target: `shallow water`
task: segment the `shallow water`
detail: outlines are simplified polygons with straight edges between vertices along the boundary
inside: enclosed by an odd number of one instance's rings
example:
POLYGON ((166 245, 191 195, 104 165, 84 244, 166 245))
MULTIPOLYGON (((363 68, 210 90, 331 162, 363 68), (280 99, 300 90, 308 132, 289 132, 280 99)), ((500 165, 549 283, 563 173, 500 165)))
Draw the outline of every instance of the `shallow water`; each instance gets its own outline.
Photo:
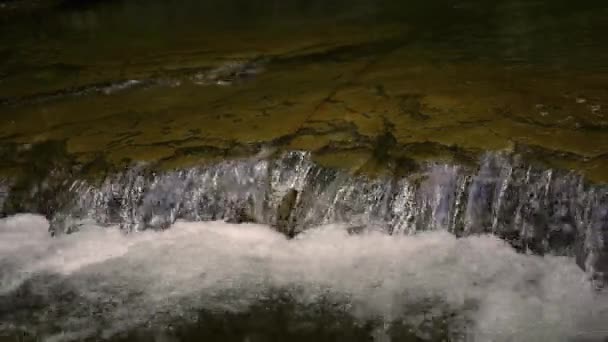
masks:
POLYGON ((534 149, 531 160, 539 160, 551 167, 575 169, 596 182, 608 182, 604 169, 608 164, 608 72, 608 9, 603 1, 458 1, 304 1, 163 1, 40 1, 35 3, 12 0, 0 9, 0 106, 6 125, 0 136, 2 140, 0 174, 21 174, 33 157, 20 155, 32 146, 45 143, 64 144, 64 152, 74 164, 105 163, 105 168, 120 167, 144 160, 159 163, 163 168, 190 165, 219 156, 226 158, 255 153, 260 145, 271 145, 280 149, 313 151, 326 165, 358 170, 361 159, 380 159, 362 171, 374 174, 406 157, 418 163, 428 160, 473 160, 486 150, 513 150, 522 146, 534 149))
POLYGON ((113 228, 89 227, 77 233, 53 239, 47 233, 48 223, 38 215, 18 215, 0 221, 0 302, 0 334, 17 335, 21 333, 51 341, 109 338, 169 338, 191 340, 194 336, 235 337, 258 336, 258 340, 280 339, 292 336, 344 337, 351 334, 357 339, 377 340, 440 339, 485 341, 580 340, 600 341, 607 336, 608 296, 592 290, 582 271, 567 258, 518 254, 503 241, 489 236, 458 239, 445 232, 430 232, 412 236, 390 236, 373 231, 359 235, 350 235, 340 226, 319 227, 291 240, 263 225, 233 225, 221 222, 195 223, 178 222, 170 230, 126 235, 113 228))

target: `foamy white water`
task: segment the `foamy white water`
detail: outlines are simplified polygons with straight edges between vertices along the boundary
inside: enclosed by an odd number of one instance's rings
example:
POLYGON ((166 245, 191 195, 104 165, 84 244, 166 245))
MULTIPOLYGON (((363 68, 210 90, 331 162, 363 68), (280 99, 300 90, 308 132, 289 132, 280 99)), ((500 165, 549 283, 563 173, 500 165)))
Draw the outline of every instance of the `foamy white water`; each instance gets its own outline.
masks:
MULTIPOLYGON (((458 312, 471 341, 522 341, 601 340, 608 335, 608 294, 593 291, 584 274, 570 258, 520 255, 501 240, 488 236, 457 239, 446 232, 430 232, 412 236, 389 236, 377 231, 351 236, 340 226, 320 227, 290 241, 280 234, 263 225, 234 225, 221 222, 193 223, 178 222, 170 230, 125 235, 115 228, 100 228, 92 225, 75 234, 52 238, 47 234, 48 222, 39 216, 21 215, 0 220, 0 303, 10 303, 17 290, 27 284, 29 291, 44 298, 50 306, 63 301, 87 304, 100 309, 90 310, 82 306, 51 316, 60 323, 63 333, 45 337, 54 340, 75 340, 98 333, 108 336, 154 320, 179 317, 187 320, 200 309, 244 311, 275 288, 286 289, 299 303, 313 303, 322 298, 348 303, 350 314, 361 319, 383 317, 386 321, 418 319, 419 314, 411 310, 422 302, 436 299, 438 308, 425 313, 440 315, 442 310, 458 312), (76 292, 79 300, 67 299, 53 293, 59 289, 76 292)), ((14 329, 18 324, 5 318, 0 309, 0 329, 14 329)), ((40 322, 33 321, 25 328, 36 331, 40 322)))

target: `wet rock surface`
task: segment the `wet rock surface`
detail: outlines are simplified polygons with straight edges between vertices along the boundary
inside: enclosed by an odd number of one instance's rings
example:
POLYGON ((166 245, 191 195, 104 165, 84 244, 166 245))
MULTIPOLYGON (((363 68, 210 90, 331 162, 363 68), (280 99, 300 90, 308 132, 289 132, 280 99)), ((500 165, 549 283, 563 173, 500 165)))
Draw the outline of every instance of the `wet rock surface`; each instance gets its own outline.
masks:
MULTIPOLYGON (((93 1, 84 6, 48 7, 27 14, 12 11, 1 18, 0 57, 0 110, 6 123, 0 135, 1 145, 63 142, 68 156, 84 164, 101 156, 105 162, 117 167, 139 161, 163 163, 167 169, 194 166, 209 155, 218 160, 233 156, 251 155, 249 145, 279 145, 284 150, 307 150, 321 165, 379 173, 395 167, 388 162, 415 168, 418 162, 437 161, 460 164, 476 160, 487 151, 516 150, 522 145, 531 150, 531 160, 542 160, 547 168, 575 169, 597 183, 608 183, 608 126, 606 115, 608 104, 606 61, 608 42, 605 35, 589 35, 605 27, 606 9, 601 0, 569 5, 567 12, 560 3, 541 2, 532 4, 513 0, 501 1, 495 6, 477 0, 464 7, 449 0, 430 3, 416 0, 411 6, 395 0, 384 0, 371 7, 366 0, 354 4, 289 1, 278 7, 266 0, 247 12, 242 1, 184 1, 177 6, 165 2, 93 1), (511 30, 507 18, 526 18, 511 30), (576 42, 576 47, 564 52, 563 41, 576 42), (379 20, 369 23, 370 13, 379 20), (154 33, 140 28, 155 27, 154 33), (526 50, 517 42, 528 42, 526 50), (380 159, 368 164, 370 157, 380 159)), ((0 161, 0 174, 15 166, 0 161)), ((21 6, 25 1, 3 2, 21 6)))
POLYGON ((284 234, 289 237, 294 237, 294 223, 291 219, 292 217, 293 211, 297 202, 298 191, 294 189, 289 189, 286 193, 281 200, 277 209, 277 217, 275 225, 276 229, 284 234))

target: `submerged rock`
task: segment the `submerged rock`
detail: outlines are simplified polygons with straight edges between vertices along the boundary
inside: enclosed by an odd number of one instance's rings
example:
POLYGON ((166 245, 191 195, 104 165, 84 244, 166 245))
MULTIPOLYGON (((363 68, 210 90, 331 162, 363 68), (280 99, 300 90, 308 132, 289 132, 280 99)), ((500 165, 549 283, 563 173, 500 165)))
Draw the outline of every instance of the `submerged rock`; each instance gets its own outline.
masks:
POLYGON ((275 226, 277 230, 285 235, 290 238, 295 237, 295 224, 292 219, 293 217, 293 213, 297 200, 298 195, 298 191, 292 188, 288 190, 288 191, 282 199, 278 207, 277 212, 277 216, 275 226))
MULTIPOLYGON (((10 185, 8 180, 6 179, 0 178, 0 208, 4 208, 4 204, 9 195, 10 185)), ((4 216, 4 212, 0 213, 0 217, 4 216)))

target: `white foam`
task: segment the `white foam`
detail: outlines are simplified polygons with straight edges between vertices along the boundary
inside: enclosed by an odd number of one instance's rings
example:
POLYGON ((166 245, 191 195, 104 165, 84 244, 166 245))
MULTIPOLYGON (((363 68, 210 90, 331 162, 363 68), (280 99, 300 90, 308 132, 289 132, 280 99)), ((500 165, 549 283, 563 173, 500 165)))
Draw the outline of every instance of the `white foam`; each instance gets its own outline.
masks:
POLYGON ((118 256, 124 255, 132 244, 143 241, 147 234, 137 238, 126 236, 116 229, 102 229, 92 226, 85 227, 77 234, 64 236, 58 239, 52 239, 48 232, 48 223, 43 217, 32 215, 19 215, 0 221, 0 260, 18 266, 17 270, 18 274, 12 274, 5 273, 0 276, 0 294, 11 290, 28 277, 41 272, 48 272, 68 275, 82 268, 92 264, 99 263, 118 256))
MULTIPOLYGON (((453 310, 464 310, 473 323, 469 332, 475 341, 566 340, 576 337, 597 338, 608 335, 608 299, 606 295, 592 291, 582 271, 569 258, 519 255, 501 240, 489 236, 458 239, 445 232, 430 232, 412 236, 388 236, 376 231, 351 237, 341 227, 327 226, 311 231, 291 241, 263 225, 234 225, 221 222, 193 223, 178 222, 171 230, 124 235, 114 228, 89 227, 78 233, 53 239, 47 235, 48 222, 38 216, 22 215, 0 220, 0 293, 6 293, 28 278, 41 273, 57 273, 72 283, 90 301, 103 301, 106 297, 120 300, 122 304, 106 314, 109 320, 115 322, 107 333, 112 333, 146 320, 156 312, 186 313, 190 310, 219 307, 232 310, 244 310, 271 288, 299 289, 292 293, 300 303, 314 302, 320 296, 349 299, 353 316, 365 318, 382 316, 388 320, 408 316, 411 306, 426 299, 439 299, 453 310), (232 292, 231 298, 217 296, 232 292)), ((90 329, 95 319, 75 316, 71 336, 79 335, 78 329, 90 329)))

